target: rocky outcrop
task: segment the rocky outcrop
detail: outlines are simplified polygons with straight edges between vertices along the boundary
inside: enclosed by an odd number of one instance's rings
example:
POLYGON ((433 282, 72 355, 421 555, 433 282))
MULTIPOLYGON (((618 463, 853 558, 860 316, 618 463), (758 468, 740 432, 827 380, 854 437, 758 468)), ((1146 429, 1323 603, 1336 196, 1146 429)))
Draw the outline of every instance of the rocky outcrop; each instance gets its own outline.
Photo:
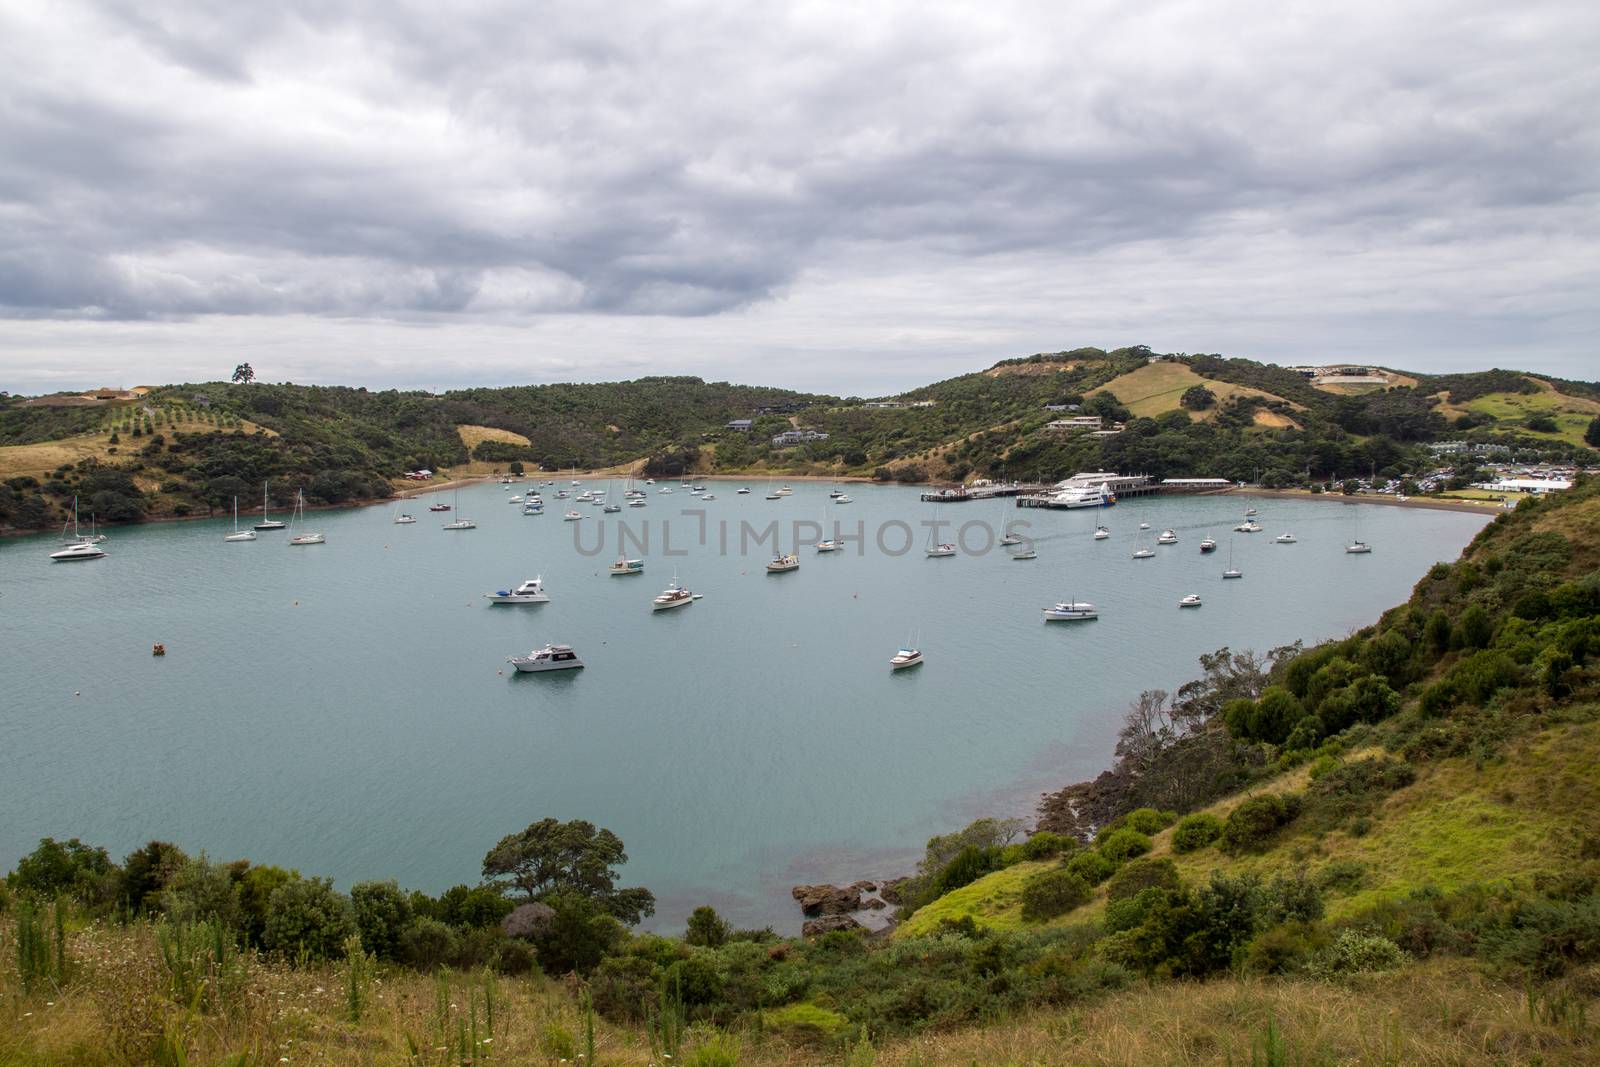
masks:
POLYGON ((851 886, 843 887, 824 884, 794 886, 791 892, 799 904, 805 917, 844 915, 862 908, 861 885, 871 883, 857 883, 851 886))
POLYGON ((806 921, 803 926, 802 932, 803 936, 808 938, 817 937, 836 930, 848 931, 865 929, 861 924, 846 914, 831 914, 806 921))

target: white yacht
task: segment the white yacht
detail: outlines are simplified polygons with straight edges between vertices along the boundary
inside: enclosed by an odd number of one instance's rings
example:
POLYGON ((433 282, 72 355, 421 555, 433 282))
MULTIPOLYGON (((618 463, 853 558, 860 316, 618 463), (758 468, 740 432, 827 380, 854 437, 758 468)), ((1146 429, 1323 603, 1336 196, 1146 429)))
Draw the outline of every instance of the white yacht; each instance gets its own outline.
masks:
POLYGON ((768 573, 780 573, 798 570, 800 565, 799 557, 793 553, 778 555, 765 566, 768 573))
POLYGON ((1179 538, 1173 530, 1167 528, 1156 539, 1158 545, 1169 545, 1178 543, 1179 538))
POLYGON ((1233 560, 1233 542, 1230 538, 1230 543, 1229 564, 1222 574, 1222 579, 1235 579, 1242 578, 1242 572, 1235 567, 1233 560))
POLYGON ((1107 539, 1111 536, 1108 528, 1102 525, 1098 525, 1092 537, 1096 540, 1100 540, 1107 539))
POLYGON ((542 585, 542 576, 524 581, 513 589, 497 591, 483 596, 495 604, 547 603, 549 598, 542 585))
POLYGON ((1296 543, 1297 538, 1291 533, 1285 532, 1274 539, 1275 543, 1284 544, 1289 544, 1296 543))
POLYGON ((682 607, 692 603, 696 598, 692 592, 680 584, 675 574, 672 583, 652 600, 652 610, 657 611, 682 607))
POLYGON ((703 501, 712 501, 716 499, 715 495, 710 492, 704 492, 700 499, 703 501))
POLYGON ((736 490, 736 495, 747 495, 751 493, 751 490, 747 487, 742 487, 736 490))
POLYGON ((902 646, 889 661, 892 672, 921 665, 923 661, 923 656, 920 650, 902 646))
POLYGON ((508 661, 521 673, 534 673, 583 667, 584 665, 569 645, 548 644, 544 648, 532 650, 526 657, 508 657, 508 661))
POLYGON ((622 509, 621 505, 613 503, 605 503, 602 508, 603 513, 620 513, 622 509))
POLYGON ((287 526, 284 522, 277 520, 271 520, 268 516, 268 485, 264 481, 263 488, 263 517, 260 523, 255 524, 254 529, 260 531, 281 530, 287 526))
POLYGON ((1213 552, 1217 547, 1217 543, 1213 538, 1207 537, 1200 542, 1200 550, 1203 554, 1213 552))
POLYGON ((1067 484, 1049 495, 1050 505, 1057 508, 1075 509, 1080 508, 1097 508, 1110 506, 1117 501, 1114 495, 1104 484, 1082 485, 1067 484))
POLYGON ((1202 606, 1201 597, 1194 592, 1183 597, 1179 602, 1179 608, 1198 608, 1202 606))
POLYGON ((441 529, 447 531, 453 531, 470 530, 478 528, 474 520, 462 517, 443 525, 441 529))
POLYGON ((291 546, 303 546, 316 545, 325 543, 325 539, 322 533, 311 533, 293 534, 293 530, 297 522, 304 523, 303 491, 297 491, 297 498, 296 505, 289 524, 291 534, 287 543, 291 546))
POLYGON ((1022 544, 1024 539, 1010 529, 1006 529, 998 541, 998 545, 1007 547, 1022 544))
POLYGON ((1263 528, 1252 520, 1248 519, 1234 528, 1235 532, 1255 533, 1260 532, 1263 528))
POLYGON ((1098 611, 1092 603, 1082 602, 1063 602, 1043 609, 1044 621, 1081 621, 1098 619, 1098 611))
POLYGON ((224 542, 238 542, 255 541, 256 533, 251 530, 240 530, 238 526, 238 500, 235 495, 233 502, 233 532, 224 536, 224 542))
POLYGON ((508 498, 507 503, 518 504, 524 503, 524 497, 521 495, 516 495, 508 498))
POLYGON ((1244 513, 1246 517, 1253 517, 1257 515, 1257 509, 1254 507, 1248 507, 1244 513))
POLYGON ((1346 546, 1345 550, 1347 554, 1370 554, 1372 550, 1369 544, 1363 541, 1356 539, 1346 546))
POLYGON ((610 565, 608 573, 613 576, 622 576, 635 575, 644 573, 644 564, 642 560, 634 559, 628 559, 624 557, 619 559, 610 565))
POLYGON ((521 513, 525 516, 535 516, 544 514, 544 506, 541 501, 536 503, 524 503, 521 513))
POLYGON ((1145 559, 1154 557, 1156 553, 1153 548, 1141 547, 1134 551, 1131 558, 1136 559, 1145 559))
POLYGON ((925 553, 928 558, 932 558, 951 557, 956 555, 957 547, 954 543, 940 543, 935 545, 931 545, 925 549, 925 553))
POLYGON ((844 495, 843 491, 835 487, 834 489, 830 490, 829 495, 830 499, 836 499, 844 495))
POLYGON ((86 541, 79 541, 57 551, 50 553, 50 559, 60 562, 99 559, 108 554, 96 544, 86 541))
POLYGON ((579 512, 575 510, 568 510, 564 516, 564 521, 579 521, 585 517, 579 512))
POLYGON ((642 496, 637 496, 628 501, 628 506, 630 507, 639 508, 647 506, 647 500, 642 496))
POLYGON ((658 494, 666 495, 673 493, 673 489, 668 486, 660 486, 657 490, 658 494))
POLYGON ((408 513, 402 512, 395 516, 393 520, 393 524, 414 524, 417 520, 408 513))
POLYGON ((816 551, 820 553, 834 552, 840 550, 842 546, 842 542, 837 539, 829 537, 821 540, 815 546, 816 551))
POLYGON ((1035 549, 1030 546, 1011 554, 1011 559, 1016 560, 1031 560, 1037 558, 1037 554, 1035 549))
POLYGON ((786 485, 781 487, 776 491, 779 496, 786 496, 790 495, 795 491, 789 486, 786 485))
POLYGON ((853 502, 852 498, 845 493, 834 499, 834 503, 839 504, 847 504, 853 502))
POLYGON ((1150 529, 1150 524, 1147 522, 1140 522, 1138 526, 1139 531, 1146 530, 1150 529))

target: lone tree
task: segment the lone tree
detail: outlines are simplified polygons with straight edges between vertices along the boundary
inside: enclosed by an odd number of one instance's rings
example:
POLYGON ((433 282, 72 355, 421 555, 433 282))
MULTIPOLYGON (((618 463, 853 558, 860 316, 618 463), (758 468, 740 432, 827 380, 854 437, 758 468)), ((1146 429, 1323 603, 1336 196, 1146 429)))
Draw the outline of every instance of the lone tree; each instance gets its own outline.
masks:
POLYGON ((232 382, 237 383, 247 384, 254 381, 255 373, 250 363, 245 362, 236 366, 232 376, 232 382))
POLYGON ((1584 435, 1584 439, 1587 444, 1596 448, 1600 448, 1600 416, 1598 416, 1591 421, 1586 430, 1584 435))
POLYGON ((506 836, 484 857, 483 876, 503 892, 518 892, 528 901, 540 901, 556 895, 573 894, 592 901, 606 912, 630 926, 654 913, 655 897, 643 887, 619 889, 614 885, 619 874, 612 868, 627 863, 623 841, 611 831, 582 820, 563 822, 548 817, 515 834, 506 836))
POLYGON ((1216 395, 1204 385, 1197 384, 1188 388, 1180 397, 1181 406, 1190 410, 1197 411, 1209 408, 1216 404, 1216 395))

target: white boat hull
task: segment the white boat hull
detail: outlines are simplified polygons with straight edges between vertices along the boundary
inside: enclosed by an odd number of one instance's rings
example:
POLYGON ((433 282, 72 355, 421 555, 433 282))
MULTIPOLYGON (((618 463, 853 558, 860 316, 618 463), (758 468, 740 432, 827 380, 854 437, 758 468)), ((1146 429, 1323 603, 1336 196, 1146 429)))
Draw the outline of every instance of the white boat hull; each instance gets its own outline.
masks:
POLYGON ((224 536, 224 542, 243 542, 256 540, 256 534, 252 531, 242 531, 224 536))

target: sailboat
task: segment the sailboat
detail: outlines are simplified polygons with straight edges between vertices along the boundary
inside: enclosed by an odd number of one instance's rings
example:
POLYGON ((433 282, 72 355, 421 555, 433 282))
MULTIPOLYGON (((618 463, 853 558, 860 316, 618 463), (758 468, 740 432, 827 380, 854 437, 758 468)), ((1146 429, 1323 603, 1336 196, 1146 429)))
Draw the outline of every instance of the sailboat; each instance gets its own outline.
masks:
POLYGON ((1235 579, 1242 578, 1242 572, 1234 567, 1233 556, 1234 539, 1230 538, 1229 547, 1230 548, 1228 568, 1222 574, 1222 579, 1235 579))
POLYGON ((296 525, 304 522, 303 509, 303 490, 297 490, 297 500, 289 525, 291 535, 288 541, 289 546, 304 546, 322 544, 326 542, 322 533, 304 533, 296 535, 293 531, 296 525))
MULTIPOLYGON (((455 531, 476 529, 476 523, 470 519, 459 515, 454 521, 445 524, 440 528, 447 531, 455 531)), ((455 507, 459 510, 459 487, 455 491, 455 507)))
POLYGON ((1136 549, 1132 554, 1132 559, 1143 559, 1152 558, 1155 554, 1154 549, 1143 544, 1143 530, 1147 529, 1149 525, 1141 523, 1139 532, 1136 542, 1136 549))
MULTIPOLYGON (((1347 554, 1370 554, 1372 550, 1369 544, 1359 538, 1359 510, 1355 516, 1355 536, 1351 543, 1346 546, 1345 550, 1347 554)), ((1360 505, 1352 505, 1358 509, 1360 505)))
POLYGON ((255 524, 254 529, 258 531, 277 530, 285 529, 286 524, 278 520, 271 520, 268 516, 268 483, 264 480, 263 487, 263 517, 260 523, 255 524))
MULTIPOLYGON (((815 544, 816 551, 820 553, 828 553, 837 551, 842 548, 842 540, 832 536, 825 536, 815 544)), ((823 524, 825 534, 830 522, 830 516, 825 508, 823 524)))
POLYGON ((251 530, 240 530, 238 524, 238 499, 236 495, 233 500, 233 532, 224 537, 224 542, 236 542, 255 541, 256 533, 251 530))
POLYGON ((75 496, 72 523, 74 533, 72 539, 66 536, 66 527, 64 523, 62 542, 66 547, 49 554, 52 561, 73 561, 99 559, 106 555, 94 538, 85 538, 78 534, 77 527, 78 502, 75 496))

